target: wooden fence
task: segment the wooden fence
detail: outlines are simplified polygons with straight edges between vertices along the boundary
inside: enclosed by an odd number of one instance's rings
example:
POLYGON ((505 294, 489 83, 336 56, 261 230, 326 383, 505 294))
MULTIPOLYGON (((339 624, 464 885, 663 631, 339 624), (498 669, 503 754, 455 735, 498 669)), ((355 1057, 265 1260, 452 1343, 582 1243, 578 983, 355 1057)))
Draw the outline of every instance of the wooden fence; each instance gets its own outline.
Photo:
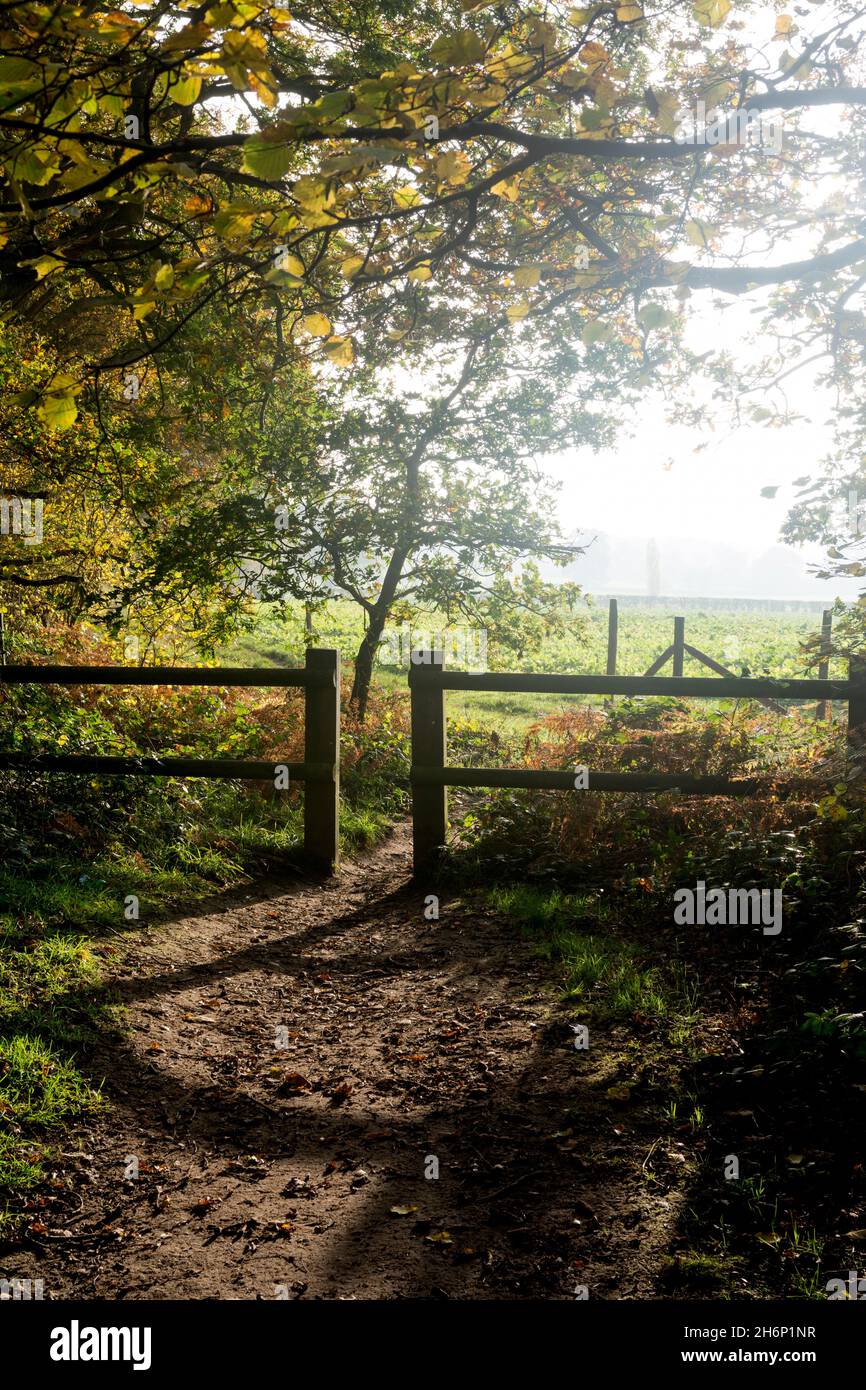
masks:
POLYGON ((284 768, 290 781, 304 781, 304 858, 311 866, 332 872, 339 862, 340 654, 334 649, 307 649, 304 668, 217 668, 8 665, 0 667, 0 685, 101 685, 245 687, 301 687, 305 694, 305 741, 303 762, 278 762, 138 756, 65 755, 0 752, 0 769, 21 769, 37 773, 64 772, 115 775, 171 776, 266 780, 276 785, 277 776, 284 768))
MULTIPOLYGON (((737 698, 780 701, 847 700, 849 748, 861 750, 866 739, 866 663, 851 659, 847 680, 758 678, 729 676, 717 677, 517 674, 513 673, 474 673, 446 670, 440 651, 413 652, 410 670, 412 751, 413 859, 416 874, 433 864, 447 839, 447 786, 476 786, 574 790, 575 770, 487 769, 448 766, 445 694, 448 690, 498 691, 571 695, 676 696, 691 698, 737 698)), ((768 788, 767 779, 672 773, 590 772, 587 789, 599 791, 651 792, 677 789, 691 795, 755 795, 768 788)))
MULTIPOLYGON (((657 674, 671 660, 673 676, 683 676, 684 659, 687 654, 719 675, 734 677, 735 673, 715 659, 685 640, 685 616, 675 616, 673 642, 655 659, 644 674, 649 677, 657 674)), ((610 676, 616 673, 618 642, 618 601, 610 598, 608 612, 608 638, 606 671, 610 676)), ((828 675, 832 640, 832 610, 823 610, 819 656, 818 677, 826 679, 828 675)), ((830 700, 822 700, 816 708, 816 719, 831 721, 832 715, 830 700)), ((760 699, 763 705, 783 715, 786 711, 783 706, 773 699, 760 699)))

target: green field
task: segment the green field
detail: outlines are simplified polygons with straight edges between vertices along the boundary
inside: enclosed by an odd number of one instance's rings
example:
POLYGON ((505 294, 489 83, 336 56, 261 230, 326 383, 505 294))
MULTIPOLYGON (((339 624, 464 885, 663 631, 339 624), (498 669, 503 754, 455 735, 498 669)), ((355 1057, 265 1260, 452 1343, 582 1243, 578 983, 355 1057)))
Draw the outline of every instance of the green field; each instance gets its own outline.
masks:
MULTIPOLYGON (((686 612, 685 640, 738 674, 798 677, 808 673, 808 658, 801 645, 820 630, 820 614, 812 611, 773 612, 734 609, 686 612)), ((509 652, 488 641, 488 669, 545 672, 604 672, 606 663, 608 612, 606 603, 577 609, 564 623, 564 630, 546 638, 542 647, 527 654, 517 665, 509 652)), ((576 703, 586 704, 586 697, 449 692, 448 716, 487 723, 512 731, 576 703)), ((256 625, 220 657, 224 663, 256 666, 303 662, 304 624, 302 607, 294 605, 283 619, 263 608, 256 625)), ((617 673, 641 675, 672 640, 675 608, 620 606, 617 673)), ((351 662, 363 631, 360 614, 352 603, 334 602, 314 617, 314 639, 317 645, 339 645, 345 662, 351 662)), ((460 622, 448 626, 442 616, 421 614, 412 624, 413 646, 418 634, 460 630, 460 622)), ((386 689, 406 687, 406 669, 379 663, 376 682, 386 689)), ((687 655, 684 668, 685 675, 713 674, 687 655)), ((832 662, 829 675, 846 676, 844 661, 832 662)))

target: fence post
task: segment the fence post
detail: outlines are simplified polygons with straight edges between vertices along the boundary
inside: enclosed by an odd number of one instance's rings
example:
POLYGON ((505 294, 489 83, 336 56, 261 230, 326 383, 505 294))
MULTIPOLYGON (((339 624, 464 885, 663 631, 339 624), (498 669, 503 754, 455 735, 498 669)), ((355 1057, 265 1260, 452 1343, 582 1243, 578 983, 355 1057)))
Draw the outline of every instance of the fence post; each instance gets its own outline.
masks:
MULTIPOLYGON (((418 769, 444 769, 446 761, 445 693, 437 679, 438 672, 444 669, 444 653, 440 650, 418 650, 411 653, 409 680, 411 696, 411 764, 413 773, 418 769)), ((412 781, 413 853, 413 870, 416 875, 432 866, 447 837, 447 790, 444 783, 416 783, 412 781)))
POLYGON ((332 770, 328 777, 308 777, 305 783, 304 810, 304 855, 311 865, 332 873, 339 864, 339 833, 340 667, 340 652, 332 649, 307 648, 305 660, 306 673, 318 678, 305 686, 305 763, 326 763, 332 770))
POLYGON ((851 656, 849 662, 848 723, 847 738, 849 763, 859 764, 852 769, 854 776, 862 776, 864 770, 863 763, 866 741, 866 658, 859 656, 851 656))
MULTIPOLYGON (((608 626, 608 636, 606 674, 611 675, 616 675, 618 636, 618 605, 616 599, 609 599, 608 626)), ((605 710, 609 711, 613 709, 614 703, 614 696, 605 696, 603 703, 605 710)))
POLYGON ((684 635, 685 617, 674 617, 674 633, 672 667, 672 676, 682 678, 684 666, 684 654, 685 640, 684 635))
MULTIPOLYGON (((832 631, 832 610, 824 610, 822 620, 820 652, 821 658, 817 674, 820 679, 827 679, 829 674, 829 659, 831 647, 832 631)), ((832 720, 832 707, 830 701, 820 701, 816 709, 816 720, 832 720)))
POLYGON ((607 657, 606 674, 611 675, 616 674, 618 635, 618 607, 616 599, 610 599, 609 604, 607 657))

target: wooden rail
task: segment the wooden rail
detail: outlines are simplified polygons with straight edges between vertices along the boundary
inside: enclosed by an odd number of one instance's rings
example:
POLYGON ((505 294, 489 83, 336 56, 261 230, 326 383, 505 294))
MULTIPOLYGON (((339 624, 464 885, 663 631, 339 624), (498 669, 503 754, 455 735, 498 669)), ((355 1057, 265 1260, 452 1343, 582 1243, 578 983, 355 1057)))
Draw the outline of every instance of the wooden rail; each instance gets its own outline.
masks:
MULTIPOLYGON (((848 729, 849 752, 855 762, 862 758, 866 741, 866 663, 852 657, 847 680, 733 677, 633 676, 578 674, 472 673, 445 669, 442 652, 413 652, 410 671, 412 746, 413 853, 415 874, 433 865, 447 842, 447 786, 477 786, 575 790, 575 770, 484 769, 447 766, 445 694, 448 690, 499 691, 572 695, 680 696, 715 699, 732 698, 785 701, 846 700, 849 708, 848 729)), ((675 789, 690 795, 756 795, 771 788, 782 793, 817 785, 814 781, 774 783, 769 778, 730 778, 710 775, 642 772, 594 772, 589 769, 588 790, 650 793, 675 789)))
POLYGON ((0 768, 39 773, 63 772, 129 776, 177 776, 270 781, 274 785, 279 774, 287 772, 289 780, 305 782, 304 813, 304 857, 313 866, 332 873, 339 861, 340 652, 330 649, 307 649, 304 668, 249 668, 145 667, 8 665, 0 667, 0 685, 82 685, 253 687, 302 687, 305 697, 305 739, 304 762, 119 756, 0 752, 0 768))
MULTIPOLYGON (((685 654, 720 675, 733 678, 734 672, 693 645, 685 641, 685 616, 674 616, 674 640, 651 664, 644 674, 648 677, 655 676, 668 662, 672 660, 672 673, 675 677, 683 675, 685 654)), ((614 675, 616 671, 618 636, 618 601, 612 598, 609 602, 608 618, 607 675, 614 675)), ((832 610, 825 610, 823 614, 821 635, 820 654, 821 658, 817 673, 820 679, 827 679, 832 645, 832 610)), ((832 709, 830 700, 822 700, 817 707, 816 718, 832 720, 832 709)), ((786 714, 785 710, 775 699, 758 697, 763 705, 779 714, 786 714)), ((605 703, 610 707, 613 701, 609 699, 605 703)))

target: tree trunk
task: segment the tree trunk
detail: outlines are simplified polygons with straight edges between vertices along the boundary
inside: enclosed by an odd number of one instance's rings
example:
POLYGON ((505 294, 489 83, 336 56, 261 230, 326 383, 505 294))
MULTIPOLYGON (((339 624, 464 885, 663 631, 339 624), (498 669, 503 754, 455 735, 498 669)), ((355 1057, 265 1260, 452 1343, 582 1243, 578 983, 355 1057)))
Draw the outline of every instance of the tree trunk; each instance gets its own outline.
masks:
POLYGON ((365 609, 369 622, 355 660, 355 673, 350 701, 356 707, 361 721, 365 718, 375 656, 386 623, 397 594, 401 576, 409 551, 408 547, 400 546, 393 552, 383 579, 379 595, 374 605, 365 609))
POLYGON ((369 623, 355 658, 353 685, 351 695, 351 702, 357 709, 359 717, 362 721, 365 717, 376 652, 390 611, 390 603, 384 603, 380 600, 369 614, 369 623))

